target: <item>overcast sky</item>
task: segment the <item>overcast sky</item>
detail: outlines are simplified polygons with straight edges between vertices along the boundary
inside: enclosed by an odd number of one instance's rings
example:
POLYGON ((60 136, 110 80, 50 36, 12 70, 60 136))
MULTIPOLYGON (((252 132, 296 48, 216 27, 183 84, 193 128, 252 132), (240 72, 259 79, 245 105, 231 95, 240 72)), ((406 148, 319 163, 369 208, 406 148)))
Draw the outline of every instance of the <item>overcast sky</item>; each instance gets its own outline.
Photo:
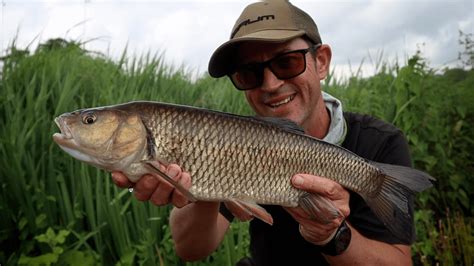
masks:
MULTIPOLYGON (((171 1, 159 0, 138 1, 86 0, 79 1, 55 0, 0 0, 2 2, 1 19, 1 41, 2 55, 16 35, 19 47, 24 47, 33 41, 33 48, 40 41, 59 37, 78 40, 93 40, 86 45, 86 49, 98 51, 117 58, 127 45, 130 52, 138 55, 148 53, 164 53, 167 62, 176 66, 184 65, 190 70, 201 73, 207 70, 207 64, 211 54, 220 44, 228 39, 230 31, 236 19, 245 6, 254 1, 206 0, 171 1)), ((333 66, 338 72, 348 74, 350 64, 354 72, 364 59, 364 76, 373 74, 373 60, 383 52, 384 58, 392 62, 395 57, 402 63, 419 48, 428 59, 432 66, 442 67, 448 64, 453 64, 462 48, 458 43, 460 30, 469 33, 474 33, 474 0, 344 0, 294 0, 290 1, 311 15, 318 25, 323 42, 331 45, 333 49, 333 66)))

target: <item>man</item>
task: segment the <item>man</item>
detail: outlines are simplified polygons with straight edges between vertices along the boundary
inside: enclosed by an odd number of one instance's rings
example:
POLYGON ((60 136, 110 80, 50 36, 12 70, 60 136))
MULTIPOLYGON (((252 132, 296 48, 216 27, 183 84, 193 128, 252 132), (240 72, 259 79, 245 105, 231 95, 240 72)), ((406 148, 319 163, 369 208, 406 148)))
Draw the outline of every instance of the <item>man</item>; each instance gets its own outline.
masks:
MULTIPOLYGON (((410 158, 406 141, 400 131, 392 126, 368 116, 347 113, 343 114, 340 102, 327 94, 321 92, 320 82, 328 75, 331 58, 331 48, 322 42, 316 25, 309 15, 286 1, 267 1, 249 5, 243 12, 233 28, 230 40, 219 47, 210 58, 209 72, 212 77, 229 76, 237 89, 244 90, 247 101, 258 115, 290 119, 302 127, 307 134, 342 146, 367 159, 391 164, 410 165, 410 158)), ((291 265, 362 264, 366 265, 397 264, 411 264, 410 244, 399 240, 378 220, 359 196, 345 189, 337 183, 323 177, 297 173, 294 177, 288 177, 296 188, 324 196, 339 209, 344 216, 324 224, 314 220, 300 208, 285 208, 278 206, 264 206, 274 219, 274 225, 270 226, 257 219, 252 220, 250 226, 252 263, 256 265, 291 265)), ((246 221, 252 217, 236 208, 215 202, 198 202, 189 204, 184 196, 167 183, 150 175, 145 176, 133 185, 121 173, 113 173, 114 180, 119 187, 133 186, 138 200, 149 200, 157 205, 172 204, 177 207, 172 210, 170 220, 172 233, 177 254, 185 260, 198 260, 206 257, 218 247, 234 216, 246 221)), ((191 187, 192 178, 177 165, 162 165, 162 169, 186 187, 191 187)))

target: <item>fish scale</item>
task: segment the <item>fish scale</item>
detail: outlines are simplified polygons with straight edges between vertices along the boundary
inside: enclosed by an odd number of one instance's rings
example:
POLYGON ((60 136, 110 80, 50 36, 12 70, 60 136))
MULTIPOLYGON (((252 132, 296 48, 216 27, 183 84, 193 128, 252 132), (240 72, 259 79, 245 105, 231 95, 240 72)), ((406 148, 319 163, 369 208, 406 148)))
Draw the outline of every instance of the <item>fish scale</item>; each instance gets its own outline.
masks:
MULTIPOLYGON (((156 154, 160 154, 162 160, 166 162, 173 162, 178 164, 193 177, 193 184, 190 191, 199 199, 204 200, 216 197, 242 196, 251 197, 258 203, 297 206, 299 198, 303 192, 298 190, 291 186, 290 177, 297 173, 308 173, 328 177, 355 191, 360 191, 367 188, 367 179, 374 177, 366 175, 368 170, 372 170, 373 175, 378 175, 374 169, 341 167, 341 165, 360 165, 363 160, 354 156, 349 156, 338 151, 335 146, 324 144, 306 136, 279 130, 269 124, 254 120, 244 120, 239 117, 221 117, 211 112, 191 112, 184 110, 175 109, 171 107, 166 110, 159 108, 153 111, 152 121, 144 121, 156 139, 173 139, 179 143, 177 151, 174 147, 177 143, 169 142, 156 143, 156 154), (212 149, 221 149, 225 151, 216 156, 212 149), (186 151, 193 151, 187 156, 178 156, 186 154, 186 151), (171 153, 163 153, 159 151, 174 151, 171 153), (356 178, 346 178, 355 174, 356 178), (178 115, 180 111, 184 113, 178 115), (257 191, 253 193, 248 191, 257 191)), ((362 191, 367 193, 371 191, 362 191)))

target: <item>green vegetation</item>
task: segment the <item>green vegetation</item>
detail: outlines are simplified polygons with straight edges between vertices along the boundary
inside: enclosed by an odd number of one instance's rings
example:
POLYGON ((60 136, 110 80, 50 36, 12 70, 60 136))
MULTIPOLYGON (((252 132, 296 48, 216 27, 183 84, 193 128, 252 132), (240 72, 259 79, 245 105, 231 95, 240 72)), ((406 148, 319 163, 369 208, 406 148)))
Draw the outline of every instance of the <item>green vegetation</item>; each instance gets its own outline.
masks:
MULTIPOLYGON (((56 39, 47 41, 32 53, 12 45, 7 56, 2 59, 0 91, 0 213, 0 265, 110 264, 123 265, 232 265, 248 252, 248 223, 234 223, 220 248, 205 261, 193 263, 183 263, 175 255, 168 225, 169 209, 138 201, 126 190, 118 189, 112 182, 108 173, 83 164, 62 152, 52 141, 52 134, 58 131, 52 119, 61 113, 81 108, 113 104, 135 100, 153 100, 191 105, 241 114, 252 114, 242 94, 233 88, 227 79, 211 79, 207 75, 193 82, 182 69, 172 69, 164 65, 160 56, 148 55, 138 58, 128 58, 126 51, 118 62, 82 49, 79 43, 56 39)), ((368 113, 393 123, 404 131, 409 141, 416 167, 428 172, 438 179, 435 188, 418 195, 416 216, 418 240, 413 246, 413 257, 416 264, 472 265, 474 252, 473 219, 473 182, 470 176, 474 171, 473 155, 474 145, 474 88, 473 51, 471 35, 462 35, 465 48, 460 55, 463 68, 434 71, 420 54, 413 55, 405 66, 391 65, 379 63, 377 75, 366 78, 355 75, 346 81, 327 78, 324 89, 341 99, 347 110, 368 113)))

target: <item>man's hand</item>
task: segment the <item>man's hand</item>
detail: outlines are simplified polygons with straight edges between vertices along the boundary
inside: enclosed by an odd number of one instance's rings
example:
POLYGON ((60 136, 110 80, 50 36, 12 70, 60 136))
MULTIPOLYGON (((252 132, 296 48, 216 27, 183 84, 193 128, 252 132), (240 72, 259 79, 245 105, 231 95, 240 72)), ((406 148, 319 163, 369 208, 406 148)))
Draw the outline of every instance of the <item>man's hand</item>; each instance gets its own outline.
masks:
MULTIPOLYGON (((189 203, 188 199, 181 193, 177 190, 169 183, 161 178, 160 176, 148 174, 140 178, 137 183, 131 183, 124 174, 120 172, 112 172, 112 179, 117 186, 123 188, 128 188, 132 187, 136 198, 141 201, 145 201, 149 200, 154 204, 160 206, 166 205, 170 203, 179 208, 183 207, 189 203)), ((166 166, 160 164, 160 170, 162 171, 179 183, 188 190, 191 186, 191 179, 189 173, 183 172, 179 166, 175 164, 171 164, 166 167, 166 166)))
POLYGON ((337 218, 326 224, 320 223, 313 219, 311 219, 309 214, 300 207, 294 208, 285 208, 300 225, 300 233, 307 241, 317 245, 323 245, 328 242, 342 222, 344 218, 348 216, 350 212, 349 203, 349 192, 346 190, 339 184, 329 179, 317 176, 306 174, 296 174, 291 181, 293 186, 313 194, 318 194, 332 201, 335 207, 342 213, 343 217, 337 218))

